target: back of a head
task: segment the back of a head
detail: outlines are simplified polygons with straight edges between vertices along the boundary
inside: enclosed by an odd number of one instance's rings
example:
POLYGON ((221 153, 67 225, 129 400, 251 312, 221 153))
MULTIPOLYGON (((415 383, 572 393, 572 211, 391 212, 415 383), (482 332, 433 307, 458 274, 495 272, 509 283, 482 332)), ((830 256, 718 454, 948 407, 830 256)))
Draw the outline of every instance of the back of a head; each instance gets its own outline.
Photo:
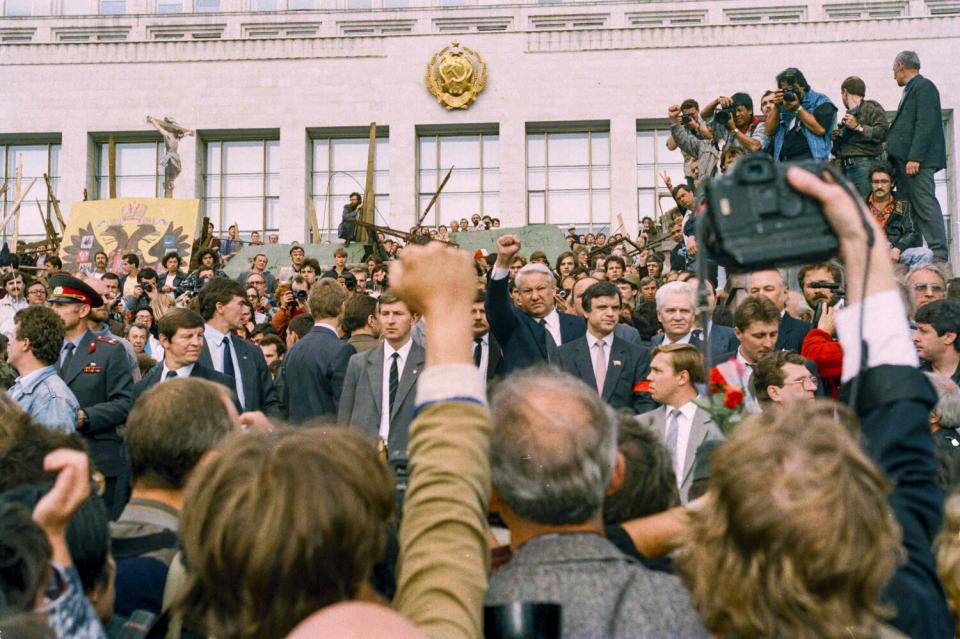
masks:
POLYGON ((574 377, 551 368, 537 367, 516 373, 494 390, 491 400, 491 412, 494 426, 491 441, 491 464, 492 482, 504 503, 519 517, 539 524, 556 525, 583 523, 600 512, 616 458, 616 417, 593 390, 574 377))
POLYGON ((690 536, 680 558, 683 577, 706 628, 716 637, 827 637, 872 636, 878 622, 889 612, 880 603, 880 591, 887 584, 902 554, 899 531, 887 501, 888 483, 852 436, 833 417, 837 404, 825 402, 798 403, 790 412, 766 412, 746 419, 711 457, 710 493, 702 510, 691 514, 690 536))
POLYGON ((937 570, 946 593, 948 603, 955 616, 960 612, 960 494, 955 493, 947 499, 944 508, 944 518, 943 527, 936 541, 937 563, 937 570))
POLYGON ((309 293, 308 302, 310 313, 314 320, 330 319, 339 317, 347 297, 346 293, 335 279, 324 277, 316 281, 311 288, 309 293))
POLYGON ((139 397, 128 417, 124 435, 134 485, 165 490, 183 490, 189 476, 204 454, 218 447, 235 428, 226 402, 231 401, 223 387, 210 381, 194 378, 178 378, 155 386, 139 397))
POLYGON ((678 505, 680 501, 671 454, 653 431, 640 425, 634 418, 618 414, 618 450, 624 456, 625 468, 623 483, 619 490, 605 498, 603 507, 604 521, 608 524, 617 523, 662 512, 678 505))
POLYGON ((81 436, 48 429, 38 424, 5 393, 0 393, 0 491, 26 484, 35 484, 53 480, 54 475, 43 472, 43 458, 57 448, 68 448, 88 453, 88 448, 81 436))
POLYGON ((369 317, 376 314, 377 304, 377 300, 369 295, 363 294, 358 294, 351 297, 346 303, 342 325, 345 332, 349 333, 366 326, 369 317))
POLYGON ((44 586, 48 573, 48 564, 52 555, 52 550, 44 533, 33 520, 30 510, 18 503, 13 503, 0 499, 0 563, 0 594, 2 598, 3 608, 26 612, 33 610, 38 591, 44 586))
POLYGON ((304 313, 296 316, 290 322, 287 328, 288 332, 292 332, 297 335, 298 338, 302 338, 311 331, 315 323, 313 316, 304 313))
POLYGON ((337 428, 310 428, 245 434, 227 441, 220 455, 200 467, 188 484, 180 528, 186 559, 191 568, 180 605, 190 617, 202 620, 207 635, 226 639, 284 636, 301 621, 324 606, 354 598, 385 549, 385 526, 394 505, 394 492, 390 473, 371 444, 359 433, 337 428))

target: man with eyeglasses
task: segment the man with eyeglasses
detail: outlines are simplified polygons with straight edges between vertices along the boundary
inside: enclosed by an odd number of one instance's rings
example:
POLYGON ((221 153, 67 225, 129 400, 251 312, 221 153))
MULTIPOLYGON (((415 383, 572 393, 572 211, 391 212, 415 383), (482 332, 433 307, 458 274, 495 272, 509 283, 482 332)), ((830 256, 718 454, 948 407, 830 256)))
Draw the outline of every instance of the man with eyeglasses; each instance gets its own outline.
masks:
POLYGON ((907 277, 907 282, 914 313, 927 304, 947 298, 946 278, 942 270, 936 264, 921 264, 912 268, 907 277))
POLYGON ((754 366, 752 380, 756 397, 763 410, 779 410, 788 409, 791 402, 814 399, 819 383, 818 378, 809 371, 806 359, 793 351, 780 351, 770 353, 760 358, 754 366))
POLYGON ((909 266, 932 263, 934 255, 930 249, 923 246, 923 239, 919 229, 914 222, 910 202, 899 197, 893 190, 894 184, 894 170, 886 164, 877 164, 869 169, 869 178, 871 190, 867 198, 868 207, 886 234, 890 249, 890 257, 893 262, 898 262, 909 266))
POLYGON ((267 270, 268 259, 266 255, 261 253, 254 256, 251 266, 251 270, 245 272, 238 278, 240 282, 248 286, 256 286, 261 295, 272 295, 275 291, 277 283, 275 276, 267 270))

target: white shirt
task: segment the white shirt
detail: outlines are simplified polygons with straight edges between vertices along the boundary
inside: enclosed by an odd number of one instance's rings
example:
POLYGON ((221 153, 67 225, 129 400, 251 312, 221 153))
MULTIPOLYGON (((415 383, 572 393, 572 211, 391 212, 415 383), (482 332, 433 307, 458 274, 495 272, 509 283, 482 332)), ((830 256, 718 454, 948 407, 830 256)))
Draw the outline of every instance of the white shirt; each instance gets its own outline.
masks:
MULTIPOLYGON (((481 352, 481 357, 479 365, 479 369, 484 379, 486 378, 489 362, 489 354, 490 350, 489 339, 489 331, 480 338, 481 352)), ((476 346, 476 341, 474 341, 474 349, 476 346)))
POLYGON ((313 327, 321 327, 326 329, 332 332, 339 340, 339 334, 336 328, 328 324, 320 322, 316 322, 313 327))
MULTIPOLYGON (((560 346, 562 342, 560 327, 559 316, 557 310, 553 308, 547 316, 543 318, 546 322, 545 327, 547 331, 554 340, 555 345, 560 346)), ((490 279, 495 280, 499 280, 508 277, 509 273, 509 269, 493 267, 490 274, 490 279)), ((530 317, 539 323, 541 319, 530 317)))
POLYGON ((159 384, 167 381, 168 372, 172 370, 175 372, 178 378, 189 378, 195 365, 196 364, 189 364, 178 369, 170 369, 164 361, 160 380, 159 384))
POLYGON ((165 351, 158 339, 151 334, 148 333, 148 338, 145 347, 145 352, 156 361, 163 361, 164 357, 165 351))
POLYGON ((757 401, 755 392, 752 380, 754 372, 754 364, 747 361, 742 352, 742 347, 737 349, 736 360, 743 365, 745 369, 744 378, 744 385, 743 389, 746 397, 744 407, 747 412, 755 413, 760 412, 760 407, 757 401))
MULTIPOLYGON (((211 326, 208 322, 204 329, 204 337, 209 351, 214 369, 218 372, 224 373, 223 361, 224 355, 224 340, 229 337, 211 326)), ((235 384, 235 389, 240 406, 245 406, 245 400, 242 381, 238 359, 235 347, 231 340, 230 348, 235 384)))
POLYGON ((383 382, 381 392, 381 416, 379 430, 379 436, 384 442, 388 442, 390 426, 390 415, 389 386, 390 371, 393 360, 393 354, 398 353, 397 363, 398 373, 398 380, 402 378, 404 367, 413 344, 412 338, 407 340, 406 344, 395 350, 388 342, 384 341, 383 382))
POLYGON ((689 344, 692 336, 692 330, 682 337, 675 341, 671 340, 664 332, 664 337, 662 345, 681 344, 689 344))
MULTIPOLYGON (((694 416, 698 407, 693 401, 689 401, 678 408, 680 413, 677 419, 678 424, 676 458, 674 467, 678 486, 682 485, 687 452, 694 416)), ((665 406, 666 412, 666 426, 669 427, 672 412, 675 408, 668 405, 665 406)))
POLYGON ((589 347, 589 352, 590 360, 594 370, 595 379, 599 379, 599 375, 602 374, 605 376, 609 365, 611 351, 614 338, 613 332, 602 338, 595 337, 588 329, 586 335, 587 343, 589 347), (597 370, 596 355, 597 349, 596 344, 602 341, 604 344, 604 360, 602 372, 597 370))

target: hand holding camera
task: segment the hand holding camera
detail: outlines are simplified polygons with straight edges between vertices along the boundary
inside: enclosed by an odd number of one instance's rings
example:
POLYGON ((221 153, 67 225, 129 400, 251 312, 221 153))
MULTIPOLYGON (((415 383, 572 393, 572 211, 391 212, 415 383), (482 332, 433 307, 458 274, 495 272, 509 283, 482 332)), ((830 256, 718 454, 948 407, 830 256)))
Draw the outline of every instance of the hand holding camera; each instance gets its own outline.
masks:
POLYGON ((847 111, 842 120, 843 124, 849 129, 856 130, 860 125, 855 114, 851 111, 847 111))

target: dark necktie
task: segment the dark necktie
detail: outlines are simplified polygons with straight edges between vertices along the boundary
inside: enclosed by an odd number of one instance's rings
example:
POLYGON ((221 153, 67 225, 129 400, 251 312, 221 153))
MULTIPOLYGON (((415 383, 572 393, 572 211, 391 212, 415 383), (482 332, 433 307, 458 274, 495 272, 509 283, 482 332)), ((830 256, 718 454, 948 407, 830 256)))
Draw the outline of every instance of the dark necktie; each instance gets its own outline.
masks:
POLYGON ((392 359, 389 375, 389 406, 390 412, 392 415, 397 390, 399 383, 399 374, 398 365, 399 353, 393 353, 391 357, 392 359))
POLYGON ((479 368, 481 364, 482 358, 482 346, 483 342, 482 338, 474 338, 475 346, 473 354, 474 364, 479 368))
POLYGON ((231 342, 229 336, 226 336, 223 341, 223 373, 235 379, 235 374, 232 357, 231 356, 231 342))
POLYGON ((172 370, 168 370, 168 371, 165 376, 166 380, 169 380, 177 377, 178 375, 176 371, 172 370))
POLYGON ((72 361, 76 345, 71 342, 67 342, 63 347, 64 355, 60 367, 61 377, 64 372, 67 372, 68 367, 72 361))

